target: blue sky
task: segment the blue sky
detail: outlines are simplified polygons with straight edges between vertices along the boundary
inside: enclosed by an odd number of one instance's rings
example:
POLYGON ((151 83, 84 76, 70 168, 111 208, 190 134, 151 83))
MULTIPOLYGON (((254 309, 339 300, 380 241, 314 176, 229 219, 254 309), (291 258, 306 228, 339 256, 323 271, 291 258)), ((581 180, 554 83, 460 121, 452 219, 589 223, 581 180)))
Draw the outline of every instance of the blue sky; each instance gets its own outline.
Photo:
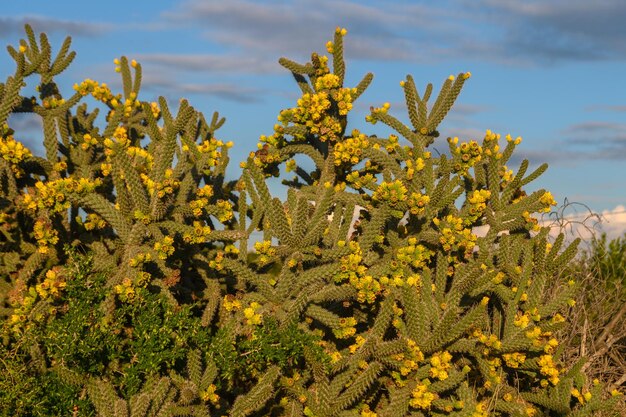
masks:
MULTIPOLYGON (((36 31, 45 31, 57 47, 65 35, 71 35, 77 56, 72 66, 57 80, 68 97, 73 83, 89 78, 119 86, 112 59, 124 55, 142 63, 144 74, 143 100, 152 100, 160 94, 175 103, 181 96, 209 116, 215 109, 228 120, 217 136, 235 142, 231 173, 236 174, 238 163, 255 145, 260 134, 270 134, 279 110, 293 105, 299 91, 290 74, 277 63, 281 55, 305 63, 313 50, 325 54, 325 41, 330 40, 337 25, 348 29, 345 45, 349 85, 355 85, 366 72, 374 72, 374 82, 355 105, 350 125, 375 133, 363 120, 370 106, 390 102, 393 114, 404 118, 403 95, 398 83, 411 73, 422 90, 429 81, 437 88, 448 75, 471 70, 472 75, 453 109, 441 127, 440 149, 446 149, 445 136, 459 136, 460 140, 481 139, 486 129, 524 138, 517 157, 529 159, 533 165, 548 161, 550 168, 533 186, 551 190, 558 202, 578 202, 605 216, 606 226, 614 231, 626 229, 626 46, 626 3, 622 0, 563 0, 537 1, 487 0, 401 1, 340 1, 336 0, 256 1, 247 0, 127 1, 42 1, 4 2, 0 6, 0 43, 15 45, 24 37, 23 25, 30 22, 36 31)), ((15 118, 11 124, 22 133, 21 140, 32 146, 41 139, 32 120, 15 118)), ((1 79, 12 73, 14 66, 7 53, 0 55, 1 79)), ((565 214, 579 219, 587 215, 583 206, 570 206, 565 214)))

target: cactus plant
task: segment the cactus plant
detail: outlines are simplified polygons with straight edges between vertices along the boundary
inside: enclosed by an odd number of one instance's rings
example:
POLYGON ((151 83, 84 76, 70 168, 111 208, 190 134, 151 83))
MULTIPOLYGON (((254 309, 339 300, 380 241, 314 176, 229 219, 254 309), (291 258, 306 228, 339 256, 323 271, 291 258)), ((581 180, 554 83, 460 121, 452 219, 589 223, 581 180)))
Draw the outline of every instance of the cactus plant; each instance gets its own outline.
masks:
POLYGON ((394 132, 383 138, 346 127, 353 106, 374 79, 369 73, 355 87, 344 87, 346 66, 343 57, 344 29, 338 28, 324 55, 314 53, 305 65, 283 58, 279 62, 292 73, 302 93, 294 106, 281 111, 271 134, 261 136, 257 149, 243 162, 239 180, 225 180, 228 145, 214 135, 223 122, 216 113, 210 122, 183 99, 175 116, 164 98, 152 103, 140 101, 141 65, 124 57, 116 61, 124 92, 116 94, 105 85, 88 79, 75 85, 73 95, 65 100, 53 80, 73 59, 68 38, 53 61, 47 38, 27 28, 27 39, 9 50, 18 67, 0 90, 1 157, 0 183, 3 235, 0 263, 4 345, 39 365, 36 375, 53 373, 94 404, 91 410, 101 416, 221 415, 244 416, 499 416, 588 415, 609 403, 601 401, 601 386, 589 387, 576 364, 559 363, 560 345, 555 333, 565 325, 564 313, 577 285, 561 273, 575 254, 578 241, 565 246, 563 236, 549 243, 547 229, 539 226, 535 217, 557 203, 546 190, 527 192, 525 187, 545 171, 545 164, 530 173, 525 159, 515 171, 507 165, 522 139, 487 131, 482 141, 448 138, 449 151, 435 156, 429 149, 440 140, 438 129, 471 73, 447 77, 435 99, 431 83, 421 93, 411 75, 402 82, 410 126, 393 116, 388 102, 372 109, 365 121, 387 125, 394 132), (66 350, 53 348, 67 317, 82 317, 99 328, 79 330, 104 334, 120 349, 137 348, 133 357, 106 352, 117 360, 84 367, 70 361, 66 350), (11 112, 32 112, 43 118, 45 158, 34 156, 16 140, 6 121, 11 112), (266 178, 281 175, 281 168, 297 175, 283 183, 288 187, 286 202, 274 197, 266 178), (40 97, 25 98, 19 92, 26 77, 40 75, 40 97), (104 121, 81 100, 89 94, 107 111, 104 121), (98 303, 97 312, 82 316, 81 296, 98 303), (557 276, 556 285, 547 289, 547 278, 557 276), (169 333, 145 337, 165 327, 169 333), (253 240, 258 229, 263 239, 253 240))

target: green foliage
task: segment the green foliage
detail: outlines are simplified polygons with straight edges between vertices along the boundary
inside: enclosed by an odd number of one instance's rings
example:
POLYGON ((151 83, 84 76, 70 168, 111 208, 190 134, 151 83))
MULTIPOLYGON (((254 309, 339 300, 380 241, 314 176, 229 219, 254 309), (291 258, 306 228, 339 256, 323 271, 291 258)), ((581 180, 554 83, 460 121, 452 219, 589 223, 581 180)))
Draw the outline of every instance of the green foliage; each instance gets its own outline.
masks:
POLYGON ((39 342, 43 351, 52 363, 59 363, 79 373, 89 375, 108 375, 128 397, 138 392, 145 376, 174 368, 177 362, 182 363, 190 348, 208 344, 209 334, 192 312, 192 305, 187 305, 174 309, 163 295, 143 289, 136 295, 138 299, 132 304, 119 304, 110 317, 105 312, 95 308, 106 298, 106 274, 99 273, 91 275, 75 276, 67 283, 65 295, 58 300, 57 313, 52 320, 28 331, 22 336, 24 340, 33 343, 39 342))
POLYGON ((4 354, 11 358, 1 384, 10 386, 2 412, 27 414, 36 407, 33 392, 80 414, 119 417, 194 415, 268 416, 548 416, 587 415, 603 407, 598 388, 589 392, 580 367, 560 362, 561 348, 557 335, 577 285, 562 274, 578 244, 548 243, 548 230, 537 225, 536 215, 556 204, 549 192, 523 189, 547 169, 545 164, 529 174, 527 160, 515 171, 506 166, 520 140, 487 131, 482 142, 448 138, 449 151, 435 157, 428 149, 439 137, 438 129, 471 74, 446 78, 435 100, 431 83, 421 93, 410 75, 402 83, 411 127, 391 114, 388 102, 372 110, 366 121, 384 124, 396 132, 382 138, 347 128, 349 112, 374 78, 369 73, 354 87, 344 87, 343 30, 338 28, 327 49, 332 58, 314 53, 305 65, 283 58, 279 62, 291 72, 303 94, 293 107, 281 111, 273 134, 261 136, 256 152, 251 152, 237 181, 225 181, 228 147, 213 135, 224 121, 215 114, 210 123, 183 99, 174 115, 163 97, 156 103, 140 102, 141 65, 124 57, 115 61, 123 82, 123 93, 116 94, 91 79, 76 85, 74 95, 64 100, 53 79, 73 58, 67 39, 53 63, 45 34, 38 40, 28 27, 28 40, 9 50, 16 62, 16 74, 0 87, 0 203, 2 227, 0 266, 4 354), (6 122, 10 112, 32 112, 42 117, 46 158, 35 157, 17 141, 6 122), (285 202, 273 197, 265 179, 281 175, 281 169, 294 172, 285 202), (23 80, 38 73, 40 98, 20 97, 23 80), (105 120, 81 101, 87 94, 103 104, 105 120), (256 229, 263 233, 263 241, 248 242, 256 229), (298 166, 296 158, 310 157, 312 164, 298 166))
POLYGON ((10 349, 0 344, 0 416, 39 416, 70 415, 76 406, 81 411, 80 416, 95 416, 95 411, 90 401, 81 394, 82 387, 67 382, 56 369, 51 369, 45 373, 41 373, 34 369, 28 354, 20 352, 16 349, 10 349))

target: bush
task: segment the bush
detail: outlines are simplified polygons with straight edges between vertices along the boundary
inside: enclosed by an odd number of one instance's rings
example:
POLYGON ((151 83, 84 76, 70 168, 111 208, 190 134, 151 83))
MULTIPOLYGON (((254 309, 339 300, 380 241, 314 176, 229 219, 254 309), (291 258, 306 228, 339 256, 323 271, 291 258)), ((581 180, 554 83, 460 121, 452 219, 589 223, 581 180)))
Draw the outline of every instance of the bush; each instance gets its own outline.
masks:
POLYGON ((262 136, 257 151, 251 152, 236 182, 224 179, 228 145, 214 137, 223 120, 215 113, 210 123, 183 99, 175 116, 163 97, 156 103, 140 102, 141 66, 123 57, 115 62, 123 80, 123 93, 115 94, 105 85, 88 79, 75 86, 75 94, 64 100, 53 80, 72 61, 69 38, 53 61, 48 40, 27 28, 27 39, 9 51, 17 63, 16 73, 0 89, 1 157, 0 162, 0 203, 3 226, 0 261, 5 367, 5 414, 59 414, 71 409, 75 415, 130 416, 182 415, 399 416, 411 415, 490 416, 586 415, 611 404, 601 400, 601 384, 589 387, 581 371, 582 361, 571 365, 559 361, 563 349, 555 333, 566 325, 563 315, 575 295, 576 283, 561 274, 576 252, 576 243, 564 246, 562 236, 551 244, 533 216, 556 204, 548 191, 527 192, 523 189, 546 169, 545 164, 530 174, 525 160, 515 172, 506 166, 520 140, 487 131, 482 143, 448 138, 449 152, 435 157, 428 149, 440 136, 437 130, 470 74, 448 77, 431 106, 432 84, 420 94, 411 76, 402 81, 411 127, 391 115, 387 103, 372 109, 366 121, 386 124, 396 132, 384 138, 347 129, 347 114, 374 77, 368 73, 355 88, 344 87, 343 29, 326 45, 331 58, 313 53, 309 64, 280 61, 293 75, 303 93, 294 107, 282 111, 271 135, 262 136), (33 156, 16 138, 6 122, 10 112, 32 112, 43 117, 45 158, 33 156), (297 176, 289 181, 286 202, 272 197, 266 181, 284 168, 297 176), (39 98, 19 95, 26 76, 40 74, 39 98), (108 112, 103 121, 81 101, 89 94, 108 112), (16 383, 11 380, 27 363, 29 371, 16 383), (34 391, 55 407, 44 410, 34 391), (484 237, 473 233, 479 225, 488 228, 484 237), (262 240, 250 241, 254 231, 261 230, 262 240))

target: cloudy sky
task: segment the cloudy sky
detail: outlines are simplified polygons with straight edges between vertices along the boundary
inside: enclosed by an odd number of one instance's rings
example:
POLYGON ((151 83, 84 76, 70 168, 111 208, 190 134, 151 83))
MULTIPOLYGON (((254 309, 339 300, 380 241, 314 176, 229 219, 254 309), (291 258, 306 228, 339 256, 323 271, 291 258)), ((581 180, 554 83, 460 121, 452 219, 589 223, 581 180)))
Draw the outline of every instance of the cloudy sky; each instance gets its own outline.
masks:
MULTIPOLYGON (((71 94, 71 85, 87 77, 119 86, 112 59, 123 55, 141 62, 144 70, 143 99, 152 100, 160 94, 174 102, 186 96, 196 108, 210 115, 215 109, 228 120, 217 136, 235 142, 233 162, 242 160, 261 134, 270 134, 279 110, 293 105, 299 91, 288 72, 276 62, 283 56, 305 63, 313 50, 322 53, 336 26, 348 28, 345 47, 348 68, 347 85, 354 84, 369 70, 376 76, 369 90, 361 97, 352 114, 351 125, 372 132, 363 120, 369 106, 389 101, 399 117, 404 110, 399 82, 411 73, 421 91, 429 81, 438 87, 448 75, 468 71, 473 74, 453 109, 440 128, 442 150, 446 136, 459 136, 461 140, 482 139, 485 129, 524 138, 517 159, 527 158, 534 164, 549 162, 550 169, 534 186, 549 189, 561 204, 570 203, 564 213, 574 219, 586 218, 587 208, 604 215, 604 227, 614 235, 626 229, 626 48, 626 3, 622 0, 551 0, 515 1, 511 0, 375 1, 308 0, 282 1, 223 0, 151 1, 146 0, 94 2, 33 0, 21 2, 2 2, 0 9, 0 42, 15 46, 22 37, 25 22, 48 34, 57 47, 65 35, 71 35, 78 57, 58 81, 67 96, 71 94)), ((15 118, 11 124, 25 134, 21 139, 35 148, 38 137, 32 120, 15 118)), ((7 53, 0 55, 1 79, 14 70, 7 53)))

